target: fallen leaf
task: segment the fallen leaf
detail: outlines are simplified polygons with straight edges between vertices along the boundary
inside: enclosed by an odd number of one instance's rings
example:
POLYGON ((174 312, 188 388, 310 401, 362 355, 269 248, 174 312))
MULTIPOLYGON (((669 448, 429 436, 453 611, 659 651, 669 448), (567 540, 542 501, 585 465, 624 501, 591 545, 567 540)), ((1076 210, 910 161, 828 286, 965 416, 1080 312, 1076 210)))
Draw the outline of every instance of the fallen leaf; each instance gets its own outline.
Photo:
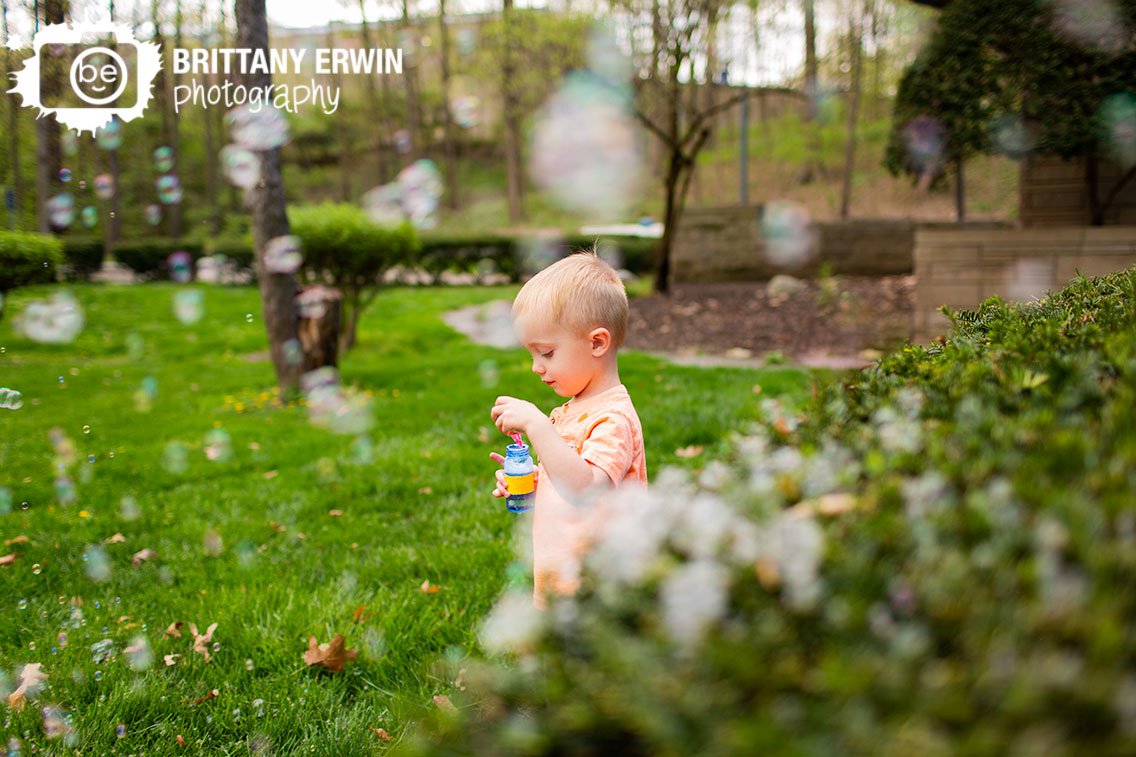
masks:
POLYGON ((29 542, 29 537, 21 534, 21 535, 9 539, 4 542, 5 546, 9 546, 13 544, 25 543, 29 542))
POLYGON ((437 695, 432 698, 434 703, 440 710, 451 712, 457 712, 457 709, 446 695, 437 695))
POLYGON ((205 657, 206 662, 210 660, 208 645, 213 639, 213 634, 218 625, 216 622, 209 626, 204 634, 199 633, 195 624, 190 623, 190 630, 194 637, 193 651, 197 652, 205 657))
POLYGON ((370 729, 379 739, 385 742, 390 740, 391 737, 389 735, 384 729, 371 726, 370 729))
POLYGON ((366 605, 360 605, 354 610, 352 618, 355 623, 359 623, 368 618, 370 614, 365 612, 366 608, 366 605))
POLYGON ((683 458, 692 458, 696 457, 702 453, 704 447, 700 445, 693 445, 677 449, 676 449, 674 454, 678 457, 683 458))
POLYGON ((272 479, 278 476, 278 471, 274 470, 264 472, 263 477, 265 479, 272 479))
POLYGON ((331 517, 339 517, 343 515, 342 511, 337 509, 329 510, 328 515, 331 517))
POLYGON ((4 566, 13 564, 17 557, 16 553, 0 556, 0 566, 4 566))
POLYGON ((319 644, 315 636, 309 636, 309 648, 304 654, 304 661, 309 666, 320 665, 333 672, 342 672, 346 662, 355 659, 358 653, 358 649, 349 649, 345 647, 345 638, 337 633, 330 643, 319 644))
POLYGON ((439 592, 439 586, 431 585, 428 579, 423 582, 419 589, 424 593, 433 594, 439 592))
POLYGON ((153 559, 157 553, 152 549, 148 548, 144 548, 132 556, 132 564, 137 567, 145 560, 153 559))
POLYGON ((286 527, 285 526, 274 521, 269 521, 269 524, 272 529, 279 533, 282 533, 286 531, 286 527))
POLYGON ((42 665, 38 663, 29 663, 24 666, 19 676, 19 686, 9 694, 7 702, 10 709, 17 711, 21 711, 25 705, 29 691, 33 693, 41 687, 47 678, 47 674, 42 671, 42 665))
POLYGON ((218 689, 214 689, 207 694, 193 701, 193 705, 198 705, 213 698, 218 697, 220 693, 218 689))
POLYGON ((427 486, 428 487, 423 487, 418 490, 418 494, 432 494, 432 488, 427 486))
POLYGON ((182 735, 178 734, 176 738, 177 744, 182 747, 186 746, 185 745, 185 741, 182 735))
POLYGON ((168 654, 163 657, 166 666, 173 666, 176 664, 176 660, 182 655, 180 654, 168 654))
POLYGON ((106 544, 124 543, 127 539, 122 534, 117 532, 103 542, 106 544))
POLYGON ((823 495, 817 498, 816 503, 817 510, 820 514, 831 516, 851 511, 856 506, 856 500, 852 494, 844 492, 845 493, 832 493, 823 495))
POLYGON ((175 621, 168 626, 166 630, 166 635, 173 637, 181 637, 180 629, 184 623, 181 621, 175 621))

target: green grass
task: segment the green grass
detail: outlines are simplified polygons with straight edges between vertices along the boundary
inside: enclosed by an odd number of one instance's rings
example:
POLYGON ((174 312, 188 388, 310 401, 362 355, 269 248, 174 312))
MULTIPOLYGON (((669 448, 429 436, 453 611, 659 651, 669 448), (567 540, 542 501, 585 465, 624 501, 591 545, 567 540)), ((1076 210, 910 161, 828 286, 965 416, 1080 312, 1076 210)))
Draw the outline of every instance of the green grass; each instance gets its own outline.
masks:
MULTIPOLYGON (((26 534, 29 541, 0 548, 21 556, 0 571, 0 692, 8 693, 22 664, 40 662, 49 676, 47 689, 22 712, 5 711, 2 734, 48 753, 242 754, 267 743, 275 753, 360 754, 383 749, 368 726, 385 728, 397 741, 418 710, 452 685, 436 662, 444 655, 454 664, 477 649, 477 624, 517 566, 513 562, 513 518, 490 493, 494 465, 487 456, 507 441, 490 428, 489 409, 499 393, 526 397, 548 411, 561 401, 538 384, 522 351, 475 346, 438 318, 447 309, 512 296, 516 288, 392 289, 382 295, 361 322, 359 346, 340 365, 345 382, 373 394, 373 462, 360 462, 350 438, 312 427, 302 406, 274 407, 258 295, 254 288, 204 288, 205 319, 191 328, 173 319, 172 299, 181 287, 159 284, 133 287, 83 286, 73 288, 86 313, 86 328, 71 345, 39 345, 12 334, 11 316, 49 287, 12 292, 0 331, 0 384, 22 390, 26 404, 18 411, 0 410, 0 485, 12 491, 13 510, 0 516, 0 541, 26 534), (50 428, 60 427, 75 444, 78 501, 63 506, 54 499, 50 428), (341 632, 360 657, 340 676, 305 667, 302 657, 310 633, 323 642, 341 632), (77 741, 71 749, 45 738, 40 708, 49 703, 70 712, 77 741), (230 433, 234 452, 227 462, 206 459, 203 438, 217 426, 230 433), (149 639, 155 662, 143 671, 132 671, 122 650, 140 633, 149 639), (191 651, 188 623, 217 624, 211 661, 191 651), (98 584, 86 575, 83 552, 100 544, 110 558, 110 578, 98 584), (188 470, 175 474, 162 466, 163 451, 170 440, 188 446, 188 470), (139 411, 132 397, 149 375, 159 388, 150 412, 139 411), (118 654, 105 664, 93 663, 91 644, 112 639, 118 654), (487 359, 499 364, 499 383, 483 386, 477 367, 487 359), (123 496, 135 497, 141 516, 127 521, 120 507, 123 496), (156 558, 132 567, 130 556, 148 547, 156 558), (185 621, 181 639, 166 636, 173 621, 185 621), (369 615, 355 624, 352 612, 362 604, 369 615), (440 590, 432 594, 419 589, 425 579, 440 590), (170 668, 162 655, 182 654, 170 668), (192 704, 216 688, 219 697, 192 704), (126 542, 105 543, 118 532, 126 542)), ((724 450, 730 433, 757 416, 754 384, 762 384, 761 397, 807 394, 811 375, 794 368, 760 370, 679 368, 633 352, 622 357, 621 372, 643 420, 650 472, 668 464, 698 467, 724 450), (675 449, 704 445, 700 458, 676 458, 675 449)))

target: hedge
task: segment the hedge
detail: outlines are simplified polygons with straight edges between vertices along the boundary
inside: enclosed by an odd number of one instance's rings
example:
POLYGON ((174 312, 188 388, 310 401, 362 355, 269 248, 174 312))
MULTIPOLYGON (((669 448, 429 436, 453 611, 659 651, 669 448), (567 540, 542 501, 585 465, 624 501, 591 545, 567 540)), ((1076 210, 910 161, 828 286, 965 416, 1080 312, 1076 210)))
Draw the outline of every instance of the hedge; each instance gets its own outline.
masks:
POLYGON ((104 239, 97 237, 74 237, 68 236, 62 238, 64 263, 63 277, 74 282, 78 280, 84 281, 89 280, 91 275, 101 269, 104 253, 104 239))
POLYGON ((947 312, 955 326, 949 339, 926 347, 908 345, 847 380, 821 388, 800 409, 757 395, 763 421, 734 440, 732 456, 694 469, 655 472, 648 498, 625 497, 584 565, 581 592, 538 614, 523 591, 506 592, 481 629, 485 648, 505 653, 485 660, 454 655, 439 663, 438 680, 463 682, 441 688, 457 709, 430 714, 402 747, 403 753, 458 754, 1133 754, 1136 748, 1136 423, 1136 269, 1093 279, 1081 277, 1037 302, 1014 305, 992 297, 974 311, 947 312))
POLYGON ((203 256, 203 244, 199 241, 188 241, 163 238, 149 238, 136 241, 123 241, 115 245, 113 253, 116 260, 129 268, 139 275, 146 278, 156 278, 165 274, 168 267, 168 257, 173 253, 179 251, 188 252, 194 262, 203 256))
POLYGON ((0 294, 20 286, 56 281, 56 269, 63 261, 63 244, 53 236, 28 232, 0 231, 0 294))

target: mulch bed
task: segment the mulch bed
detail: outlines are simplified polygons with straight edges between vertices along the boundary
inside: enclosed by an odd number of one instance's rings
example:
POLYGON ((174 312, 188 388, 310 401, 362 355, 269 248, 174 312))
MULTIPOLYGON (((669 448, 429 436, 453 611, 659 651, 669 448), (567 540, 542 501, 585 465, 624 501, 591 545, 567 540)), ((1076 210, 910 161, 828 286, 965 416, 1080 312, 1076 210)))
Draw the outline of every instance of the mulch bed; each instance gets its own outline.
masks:
POLYGON ((830 357, 864 361, 867 350, 889 350, 903 343, 912 333, 915 276, 863 277, 835 276, 827 284, 816 280, 801 280, 799 292, 768 291, 767 282, 675 285, 669 296, 655 295, 632 299, 627 343, 628 348, 656 352, 715 355, 739 358, 758 357, 767 352, 778 351, 788 358, 804 362, 821 362, 830 357))

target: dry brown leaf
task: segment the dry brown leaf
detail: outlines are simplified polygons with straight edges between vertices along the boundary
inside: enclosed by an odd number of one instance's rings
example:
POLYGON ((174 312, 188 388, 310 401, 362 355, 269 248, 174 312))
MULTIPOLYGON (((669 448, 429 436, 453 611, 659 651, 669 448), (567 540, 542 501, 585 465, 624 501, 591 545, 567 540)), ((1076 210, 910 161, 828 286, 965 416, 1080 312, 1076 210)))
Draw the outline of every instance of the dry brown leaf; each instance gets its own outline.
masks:
POLYGON ((157 553, 152 549, 148 548, 144 548, 132 556, 132 564, 137 567, 140 566, 143 561, 153 559, 157 553))
POLYGON ((269 524, 272 529, 279 533, 282 533, 286 531, 286 527, 285 526, 274 521, 269 521, 269 524))
POLYGON ((385 742, 390 740, 390 736, 384 729, 370 726, 370 730, 381 740, 385 742))
POLYGON ((328 515, 331 517, 339 517, 343 515, 342 511, 337 509, 329 510, 328 515))
POLYGON ((841 493, 831 493, 820 496, 816 500, 816 507, 818 512, 823 515, 830 516, 845 513, 854 509, 856 504, 855 497, 849 493, 843 492, 841 493))
POLYGON ((678 457, 683 458, 692 458, 696 457, 702 453, 704 447, 700 445, 693 445, 682 448, 676 449, 674 454, 678 457))
POLYGON ((213 698, 218 697, 220 693, 218 689, 214 689, 207 694, 193 701, 193 705, 198 705, 213 698))
POLYGON ((176 660, 181 657, 181 654, 168 654, 163 657, 166 666, 173 666, 176 664, 176 660))
POLYGON ((427 486, 419 489, 418 492, 420 494, 424 494, 428 495, 433 493, 431 487, 427 486))
POLYGON ((175 621, 168 626, 166 630, 166 634, 171 637, 181 637, 180 629, 183 625, 183 621, 175 621))
POLYGON ((354 622, 357 624, 368 618, 370 614, 365 612, 366 608, 366 605, 359 605, 354 611, 352 617, 354 622))
POLYGON ((24 666, 19 675, 19 685, 8 697, 8 705, 12 710, 21 711, 26 703, 28 691, 41 687, 47 678, 47 674, 42 671, 42 665, 38 663, 29 663, 24 666))
POLYGON ((184 747, 185 745, 185 741, 182 735, 178 734, 176 738, 176 741, 179 746, 184 747))
POLYGON ((117 532, 103 542, 106 544, 124 543, 126 539, 123 534, 117 532))
POLYGON ((278 476, 278 471, 274 470, 271 470, 264 473, 263 476, 264 479, 272 479, 278 476))
POLYGON ((446 695, 437 695, 432 698, 434 703, 440 710, 451 712, 456 712, 457 709, 446 695))
POLYGON ((29 537, 22 534, 4 541, 5 546, 9 546, 13 544, 24 543, 29 542, 29 537))
POLYGON ((423 593, 432 594, 437 593, 440 587, 435 585, 431 585, 428 579, 421 584, 420 589, 423 593))
POLYGON ((342 635, 336 634, 330 643, 319 644, 315 636, 309 636, 309 648, 304 654, 304 661, 309 666, 320 665, 333 672, 342 672, 346 662, 355 659, 358 653, 358 649, 349 649, 345 647, 345 640, 342 635))
POLYGON ((755 563, 755 572, 762 585, 768 590, 775 590, 780 584, 780 572, 776 562, 773 558, 764 557, 758 559, 755 563))
POLYGON ((195 624, 190 623, 190 630, 194 637, 193 651, 203 655, 206 661, 210 661, 210 656, 208 646, 213 640, 213 634, 218 625, 216 622, 209 626, 204 634, 199 633, 195 624))
POLYGON ((4 566, 13 564, 17 558, 17 553, 8 554, 0 556, 0 566, 4 566))

